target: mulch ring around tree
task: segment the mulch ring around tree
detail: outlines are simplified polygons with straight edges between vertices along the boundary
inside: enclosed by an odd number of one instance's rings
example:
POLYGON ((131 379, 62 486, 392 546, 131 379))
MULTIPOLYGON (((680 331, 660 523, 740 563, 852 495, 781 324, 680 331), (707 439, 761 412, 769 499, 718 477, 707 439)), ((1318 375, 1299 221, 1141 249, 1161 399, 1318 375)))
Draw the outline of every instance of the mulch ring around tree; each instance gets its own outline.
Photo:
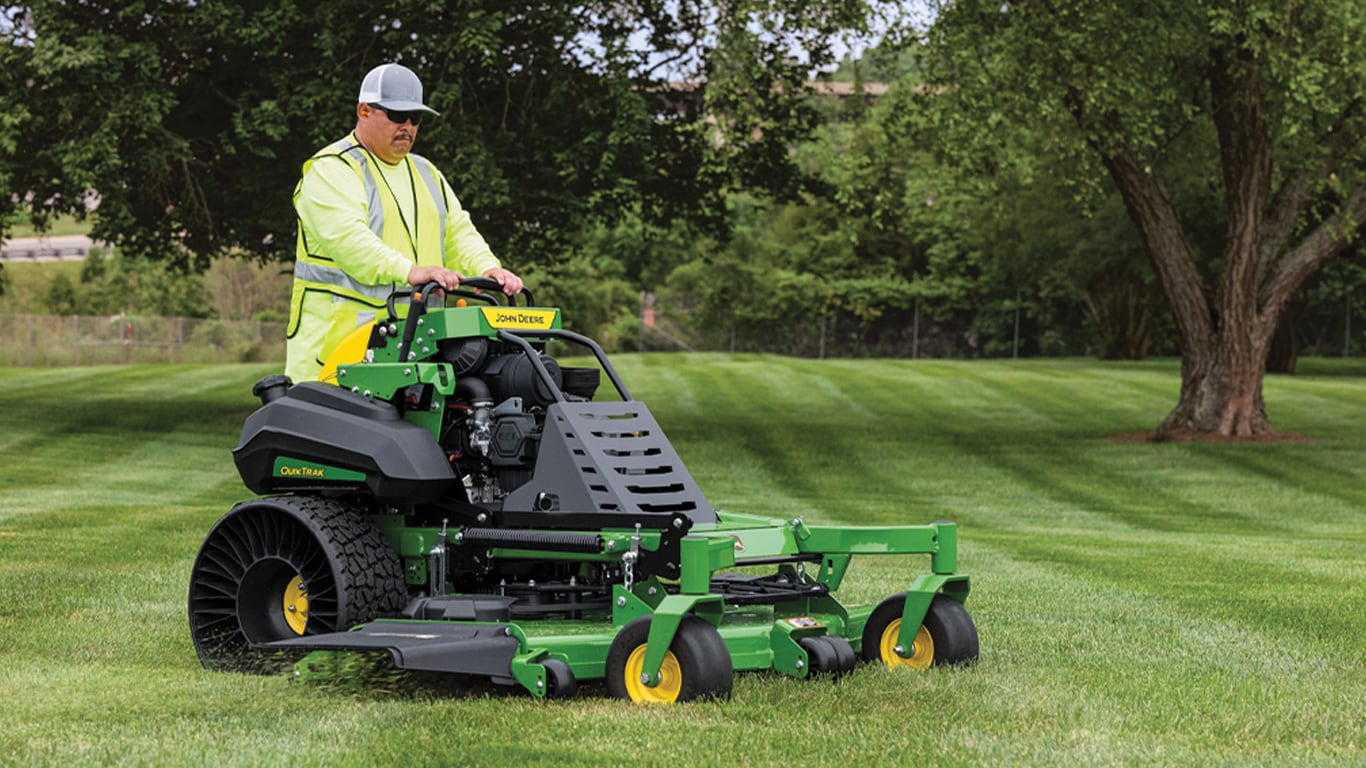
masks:
POLYGON ((1247 444, 1280 443, 1313 443, 1317 440, 1295 433, 1274 431, 1248 436, 1229 436, 1183 429, 1177 430, 1163 430, 1159 429, 1132 433, 1104 438, 1108 442, 1131 443, 1145 442, 1150 443, 1189 442, 1247 444))

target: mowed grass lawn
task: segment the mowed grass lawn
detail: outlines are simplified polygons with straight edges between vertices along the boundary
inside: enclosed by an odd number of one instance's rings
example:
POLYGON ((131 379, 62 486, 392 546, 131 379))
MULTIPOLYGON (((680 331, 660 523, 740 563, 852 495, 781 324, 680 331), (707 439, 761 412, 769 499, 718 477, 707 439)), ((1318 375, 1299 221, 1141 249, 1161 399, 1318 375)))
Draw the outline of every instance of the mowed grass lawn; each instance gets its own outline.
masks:
MULTIPOLYGON (((567 702, 541 702, 486 686, 464 689, 375 672, 351 687, 202 671, 185 626, 187 579, 198 545, 214 521, 246 492, 229 457, 263 366, 0 369, 0 765, 741 765, 1366 765, 1366 363, 1303 361, 1300 376, 1267 378, 1266 396, 1275 426, 1309 439, 1268 444, 1140 443, 1106 438, 1151 429, 1176 400, 1178 363, 821 361, 703 354, 618 356, 617 366, 637 397, 647 401, 716 507, 839 524, 909 524, 949 518, 960 523, 960 566, 973 577, 969 607, 980 633, 981 659, 974 667, 913 673, 866 666, 837 683, 744 673, 730 701, 647 708, 607 699, 599 683, 567 702)), ((928 567, 924 558, 857 558, 840 594, 852 602, 876 602, 928 567)))

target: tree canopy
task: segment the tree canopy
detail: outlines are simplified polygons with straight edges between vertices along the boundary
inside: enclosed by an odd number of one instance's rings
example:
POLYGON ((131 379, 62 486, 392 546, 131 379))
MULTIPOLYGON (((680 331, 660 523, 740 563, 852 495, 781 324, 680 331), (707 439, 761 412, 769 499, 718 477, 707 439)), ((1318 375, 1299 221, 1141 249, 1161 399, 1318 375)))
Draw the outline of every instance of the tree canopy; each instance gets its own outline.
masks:
POLYGON ((904 116, 963 172, 993 177, 1005 169, 1025 171, 1041 162, 1073 168, 1069 186, 1083 196, 1110 183, 1121 197, 1175 318, 1183 357, 1183 393, 1165 428, 1252 435, 1270 429, 1260 386, 1267 356, 1283 312, 1304 282, 1348 247, 1366 213, 1366 100, 1366 12, 1360 5, 1329 0, 1168 0, 1139 4, 1100 0, 1074 2, 959 0, 944 4, 925 42, 925 84, 904 116))
POLYGON ((494 245, 514 262, 543 258, 545 247, 584 223, 631 213, 659 222, 684 214, 717 226, 726 192, 749 183, 787 193, 802 187, 785 147, 805 129, 799 87, 813 69, 830 62, 834 33, 864 25, 866 2, 815 3, 780 0, 585 3, 493 2, 258 0, 243 2, 164 0, 39 0, 8 8, 0 50, 6 111, 0 117, 0 236, 19 208, 31 208, 36 220, 59 213, 84 214, 91 193, 99 200, 94 236, 135 252, 186 264, 235 248, 267 260, 292 256, 294 220, 289 198, 303 158, 352 127, 356 88, 369 67, 397 60, 417 70, 440 117, 425 127, 418 151, 438 160, 494 245), (728 120, 706 121, 712 108, 725 108, 728 120))

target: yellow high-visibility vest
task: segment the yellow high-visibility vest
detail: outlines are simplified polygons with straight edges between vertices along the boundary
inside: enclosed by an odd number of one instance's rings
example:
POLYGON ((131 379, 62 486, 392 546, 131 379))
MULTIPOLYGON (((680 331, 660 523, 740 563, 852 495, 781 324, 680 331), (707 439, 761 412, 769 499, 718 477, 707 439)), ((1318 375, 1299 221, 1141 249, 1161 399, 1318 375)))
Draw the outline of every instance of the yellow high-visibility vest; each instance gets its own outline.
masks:
MULTIPOLYGON (((331 350, 358 327, 372 321, 382 311, 390 294, 405 283, 384 282, 377 284, 363 283, 342 269, 330 254, 311 244, 301 220, 299 226, 287 338, 287 374, 296 381, 316 378, 331 350)), ((412 202, 411 210, 402 205, 378 165, 379 161, 351 135, 321 150, 304 163, 302 176, 307 176, 311 167, 318 162, 344 162, 362 180, 365 192, 364 204, 367 227, 381 242, 420 265, 442 265, 448 213, 448 193, 439 174, 425 158, 409 153, 401 162, 407 165, 411 189, 402 191, 412 202)), ((303 185, 302 177, 293 194, 296 205, 303 185)), ((341 206, 354 206, 356 201, 338 201, 341 206)))

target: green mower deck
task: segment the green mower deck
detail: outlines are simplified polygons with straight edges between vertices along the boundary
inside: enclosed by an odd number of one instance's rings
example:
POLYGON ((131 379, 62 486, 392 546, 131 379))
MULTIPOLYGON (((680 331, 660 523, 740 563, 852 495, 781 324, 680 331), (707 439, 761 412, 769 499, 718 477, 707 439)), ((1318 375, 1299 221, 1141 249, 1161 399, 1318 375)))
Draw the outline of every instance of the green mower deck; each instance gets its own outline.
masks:
POLYGON ((970 662, 978 656, 977 632, 965 608, 970 579, 957 571, 957 529, 953 523, 889 527, 821 526, 712 509, 646 406, 632 398, 598 345, 562 328, 555 308, 499 304, 484 293, 460 291, 462 307, 427 307, 422 289, 405 306, 397 295, 369 334, 364 359, 332 361, 336 382, 293 384, 283 377, 264 378, 255 389, 263 406, 248 419, 234 456, 245 484, 262 497, 236 504, 211 530, 196 559, 190 587, 190 634, 206 668, 270 673, 291 667, 302 678, 318 675, 318 652, 387 650, 398 668, 479 676, 544 697, 570 697, 583 680, 604 680, 609 695, 641 702, 729 696, 736 670, 772 670, 800 678, 847 675, 860 660, 917 669, 970 662), (928 555, 928 570, 875 606, 846 606, 835 595, 855 555, 928 555), (588 347, 598 368, 564 368, 544 351, 551 340, 588 347), (593 400, 604 373, 620 399, 593 400))

